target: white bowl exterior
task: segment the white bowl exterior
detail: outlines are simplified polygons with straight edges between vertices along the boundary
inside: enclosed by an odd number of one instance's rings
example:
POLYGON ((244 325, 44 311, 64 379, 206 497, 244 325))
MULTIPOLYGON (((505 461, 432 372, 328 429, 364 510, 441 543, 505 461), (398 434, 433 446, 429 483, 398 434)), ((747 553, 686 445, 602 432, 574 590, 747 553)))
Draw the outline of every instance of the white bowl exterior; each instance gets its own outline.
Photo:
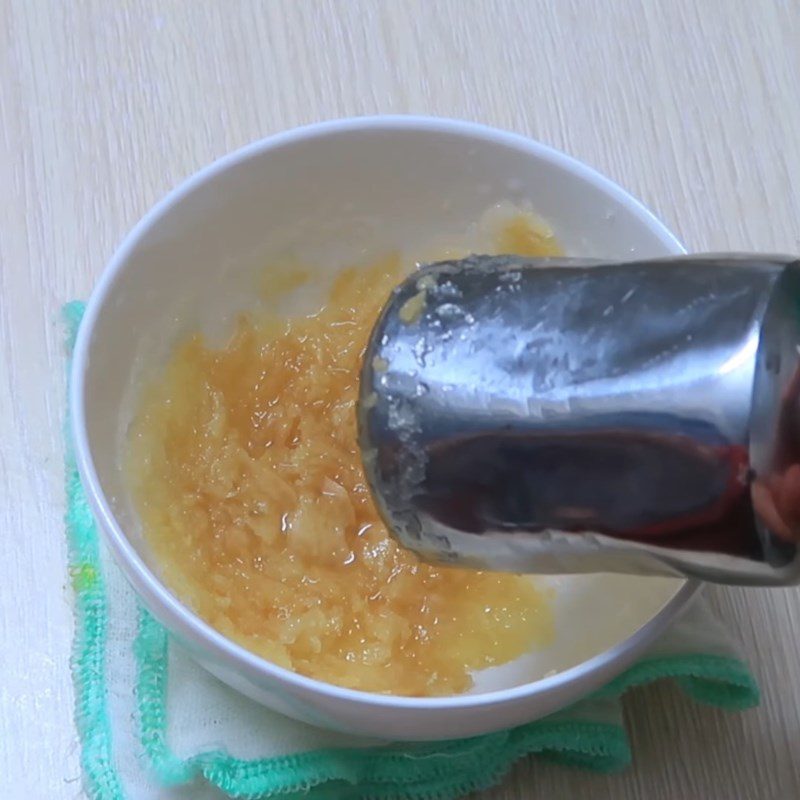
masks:
POLYGON ((679 581, 621 576, 557 577, 556 642, 545 651, 478 675, 474 692, 456 697, 429 699, 386 697, 345 690, 299 676, 264 661, 221 636, 180 603, 158 580, 129 499, 121 466, 121 454, 136 387, 147 372, 160 364, 179 335, 200 327, 213 336, 228 328, 234 314, 252 303, 264 264, 290 250, 332 270, 390 248, 460 233, 495 202, 528 201, 549 222, 570 255, 659 256, 682 251, 680 244, 653 216, 619 188, 576 161, 522 137, 467 123, 417 117, 383 117, 347 120, 299 129, 251 145, 201 171, 157 205, 128 236, 108 267, 90 301, 76 345, 71 385, 74 440, 81 475, 100 526, 118 564, 155 616, 216 676, 267 706, 312 724, 369 736, 394 739, 435 739, 473 735, 512 726, 550 713, 599 687, 630 664, 686 603, 696 587, 679 581), (536 681, 552 669, 559 674, 536 681))

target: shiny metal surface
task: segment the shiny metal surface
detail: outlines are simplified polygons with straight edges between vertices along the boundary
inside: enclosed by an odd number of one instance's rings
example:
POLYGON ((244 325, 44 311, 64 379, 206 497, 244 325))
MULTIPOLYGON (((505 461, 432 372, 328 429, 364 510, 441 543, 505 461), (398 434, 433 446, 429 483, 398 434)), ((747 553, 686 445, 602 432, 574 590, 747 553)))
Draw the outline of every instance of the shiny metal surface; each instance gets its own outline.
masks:
POLYGON ((800 265, 788 258, 722 255, 680 257, 650 262, 615 263, 478 256, 424 267, 395 290, 375 327, 362 370, 359 421, 364 466, 380 511, 400 541, 430 560, 521 572, 612 571, 684 575, 731 583, 778 584, 800 580, 797 547, 767 523, 753 492, 800 461, 798 391, 800 328, 800 265))

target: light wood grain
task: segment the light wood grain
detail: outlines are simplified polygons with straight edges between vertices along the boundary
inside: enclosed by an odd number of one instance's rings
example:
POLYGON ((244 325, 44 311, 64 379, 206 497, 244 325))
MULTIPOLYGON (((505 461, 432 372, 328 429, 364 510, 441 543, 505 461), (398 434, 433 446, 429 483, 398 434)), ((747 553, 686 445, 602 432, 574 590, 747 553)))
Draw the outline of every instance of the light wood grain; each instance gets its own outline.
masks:
MULTIPOLYGON (((493 0, 366 0, 261 2, 0 0, 0 518, 4 555, 0 567, 0 785, 4 797, 70 799, 80 796, 79 769, 68 666, 71 626, 70 597, 65 586, 61 454, 63 356, 57 310, 65 299, 87 295, 117 242, 153 201, 198 167, 245 142, 300 123, 352 114, 422 112, 480 120, 532 135, 591 163, 643 198, 694 249, 800 250, 800 7, 795 0, 662 0, 493 0)), ((636 744, 636 767, 624 775, 607 778, 570 773, 531 761, 520 765, 488 798, 566 797, 730 800, 734 798, 789 800, 800 795, 800 591, 711 590, 722 615, 740 632, 765 691, 762 708, 737 717, 693 707, 667 688, 635 694, 627 709, 636 744)))

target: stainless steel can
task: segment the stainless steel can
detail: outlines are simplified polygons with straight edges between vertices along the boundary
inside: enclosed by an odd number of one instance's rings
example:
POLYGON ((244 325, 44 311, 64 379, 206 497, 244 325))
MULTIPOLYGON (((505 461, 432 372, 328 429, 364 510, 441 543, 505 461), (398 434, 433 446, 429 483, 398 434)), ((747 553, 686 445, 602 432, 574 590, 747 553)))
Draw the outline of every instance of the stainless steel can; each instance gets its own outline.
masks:
POLYGON ((800 581, 798 548, 768 505, 773 491, 800 460, 800 263, 790 257, 712 254, 627 263, 480 256, 423 267, 395 290, 378 320, 365 355, 359 404, 359 432, 366 473, 380 512, 399 541, 432 561, 527 573, 606 571, 683 575, 727 583, 777 585, 800 581))

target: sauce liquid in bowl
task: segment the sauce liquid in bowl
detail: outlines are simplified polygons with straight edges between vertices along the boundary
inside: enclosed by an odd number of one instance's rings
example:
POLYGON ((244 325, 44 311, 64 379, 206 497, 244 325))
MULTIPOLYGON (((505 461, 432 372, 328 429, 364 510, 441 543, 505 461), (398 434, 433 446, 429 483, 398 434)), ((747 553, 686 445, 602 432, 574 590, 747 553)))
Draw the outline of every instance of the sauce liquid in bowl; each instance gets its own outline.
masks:
MULTIPOLYGON (((505 663, 553 639, 553 621, 548 594, 532 578, 429 566, 393 541, 375 509, 364 477, 356 433, 356 404, 361 360, 370 330, 387 296, 413 260, 391 255, 367 265, 345 269, 338 275, 326 300, 308 315, 288 317, 270 310, 241 317, 225 347, 213 348, 198 333, 177 346, 158 380, 144 388, 130 436, 127 469, 144 532, 171 589, 217 630, 265 659, 313 678, 359 690, 414 696, 455 694, 470 689, 472 671, 505 663)), ((517 212, 491 222, 483 251, 547 256, 561 252, 551 234, 529 214, 517 212)))

